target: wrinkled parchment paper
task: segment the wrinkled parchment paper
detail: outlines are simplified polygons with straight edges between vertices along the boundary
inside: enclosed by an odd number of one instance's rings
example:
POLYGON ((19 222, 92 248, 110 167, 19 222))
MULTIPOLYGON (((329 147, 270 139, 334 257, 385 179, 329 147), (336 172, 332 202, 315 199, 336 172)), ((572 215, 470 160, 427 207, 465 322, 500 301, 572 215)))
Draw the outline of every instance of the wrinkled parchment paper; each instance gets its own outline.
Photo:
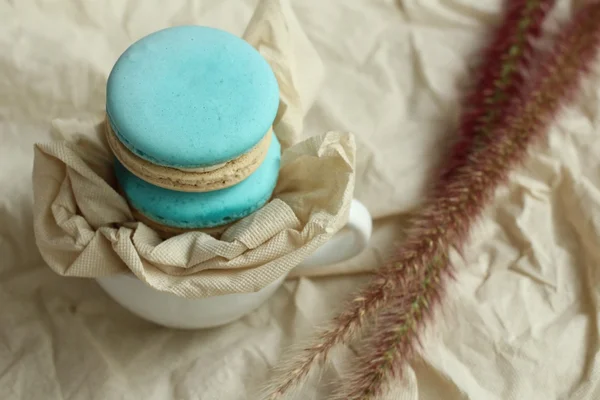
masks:
MULTIPOLYGON (((290 279, 266 305, 242 320, 221 328, 195 332, 182 332, 161 328, 138 319, 113 302, 92 280, 60 277, 46 266, 33 244, 31 177, 33 143, 48 140, 48 123, 57 117, 92 120, 103 110, 105 78, 114 61, 130 42, 152 31, 175 24, 192 23, 211 25, 242 35, 257 3, 253 0, 203 0, 95 2, 22 0, 0 4, 0 185, 0 399, 115 399, 254 400, 253 390, 263 382, 284 348, 309 336, 315 324, 324 323, 367 277, 354 274, 377 266, 394 239, 401 238, 404 216, 420 201, 426 180, 455 122, 458 96, 468 80, 473 56, 490 24, 498 20, 501 0, 394 1, 390 0, 293 0, 292 5, 297 18, 324 62, 326 75, 305 122, 302 139, 334 128, 357 134, 357 177, 355 194, 378 219, 371 248, 353 261, 315 271, 321 278, 290 279)), ((597 73, 587 84, 582 97, 558 118, 547 140, 537 146, 525 166, 512 175, 510 185, 498 192, 496 201, 478 225, 464 259, 457 259, 459 272, 441 320, 429 330, 423 342, 424 353, 383 400, 498 400, 599 399, 600 364, 598 334, 600 198, 600 80, 597 73)), ((299 398, 325 400, 355 356, 352 349, 341 348, 323 373, 322 381, 310 380, 299 398)), ((570 14, 573 1, 559 0, 550 28, 570 14)))
POLYGON ((104 136, 106 122, 89 128, 95 135, 80 131, 71 136, 70 125, 65 132, 59 120, 55 124, 55 134, 65 140, 36 144, 33 169, 34 227, 37 246, 43 258, 54 271, 64 276, 94 278, 130 272, 154 289, 188 298, 196 298, 258 291, 287 274, 334 234, 346 223, 354 189, 355 142, 351 134, 332 131, 298 142, 303 126, 303 117, 323 74, 322 62, 302 31, 294 27, 296 20, 293 13, 276 1, 268 0, 260 4, 250 22, 244 36, 270 64, 279 83, 281 100, 273 130, 282 143, 281 165, 278 182, 271 200, 257 212, 231 225, 217 238, 199 231, 189 232, 162 240, 158 232, 143 223, 137 223, 125 199, 119 192, 112 172, 113 158, 104 136))

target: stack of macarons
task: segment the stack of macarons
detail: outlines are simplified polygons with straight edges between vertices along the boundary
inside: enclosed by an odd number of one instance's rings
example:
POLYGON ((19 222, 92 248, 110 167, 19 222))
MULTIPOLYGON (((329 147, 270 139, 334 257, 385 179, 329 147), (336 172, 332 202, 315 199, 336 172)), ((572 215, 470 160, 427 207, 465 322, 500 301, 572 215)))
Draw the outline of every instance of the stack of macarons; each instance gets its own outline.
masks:
POLYGON ((210 233, 220 232, 233 222, 251 214, 268 202, 275 187, 279 172, 280 145, 271 128, 279 106, 279 90, 277 81, 268 63, 251 45, 236 36, 221 30, 198 26, 179 26, 152 33, 131 45, 116 62, 108 78, 106 108, 107 115, 106 134, 108 143, 115 156, 115 173, 120 190, 127 199, 138 220, 167 235, 193 230, 200 230, 210 233))

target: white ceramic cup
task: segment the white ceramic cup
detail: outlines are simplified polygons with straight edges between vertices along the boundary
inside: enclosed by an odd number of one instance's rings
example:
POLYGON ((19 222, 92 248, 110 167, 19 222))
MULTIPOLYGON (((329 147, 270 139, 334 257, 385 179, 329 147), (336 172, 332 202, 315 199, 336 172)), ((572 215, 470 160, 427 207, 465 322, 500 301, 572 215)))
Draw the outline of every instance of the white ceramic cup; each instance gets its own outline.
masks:
MULTIPOLYGON (((140 317, 163 326, 186 329, 197 329, 214 327, 226 324, 240 318, 254 310, 264 302, 277 290, 284 280, 283 276, 257 292, 222 295, 197 299, 188 299, 154 289, 144 283, 131 274, 123 274, 109 277, 97 278, 99 285, 119 304, 140 317)), ((357 200, 352 200, 348 221, 346 226, 296 268, 312 267, 340 262, 354 257, 367 247, 372 231, 372 218, 365 206, 357 200)))

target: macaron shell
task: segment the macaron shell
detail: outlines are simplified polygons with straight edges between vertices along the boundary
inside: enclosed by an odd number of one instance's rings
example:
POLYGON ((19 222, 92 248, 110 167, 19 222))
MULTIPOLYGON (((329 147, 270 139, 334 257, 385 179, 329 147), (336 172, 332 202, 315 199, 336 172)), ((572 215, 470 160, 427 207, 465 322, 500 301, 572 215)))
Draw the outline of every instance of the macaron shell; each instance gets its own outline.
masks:
POLYGON ((115 163, 115 173, 120 186, 132 207, 146 217, 162 225, 178 228, 193 229, 209 228, 227 224, 244 217, 259 209, 269 200, 276 185, 280 163, 280 145, 274 134, 267 156, 259 168, 246 179, 238 184, 225 189, 209 192, 196 193, 175 191, 155 186, 139 178, 126 169, 117 159, 115 163))
POLYGON ((262 139, 273 123, 279 104, 279 90, 277 81, 268 63, 251 45, 235 35, 213 28, 197 26, 178 26, 153 33, 134 43, 120 57, 111 71, 107 85, 107 112, 117 137, 131 151, 142 158, 156 164, 181 168, 197 168, 229 161, 250 150, 262 139))

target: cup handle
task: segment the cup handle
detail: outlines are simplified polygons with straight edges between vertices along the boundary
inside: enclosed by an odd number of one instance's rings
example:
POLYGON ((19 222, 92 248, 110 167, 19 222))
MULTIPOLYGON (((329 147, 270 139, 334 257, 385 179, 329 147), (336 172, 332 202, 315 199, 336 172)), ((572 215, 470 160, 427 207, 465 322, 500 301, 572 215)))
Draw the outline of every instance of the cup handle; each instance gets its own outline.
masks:
POLYGON ((348 221, 345 226, 328 241, 320 247, 296 268, 330 265, 349 259, 357 255, 367 247, 372 233, 372 218, 368 210, 362 203, 355 199, 352 199, 348 221))

